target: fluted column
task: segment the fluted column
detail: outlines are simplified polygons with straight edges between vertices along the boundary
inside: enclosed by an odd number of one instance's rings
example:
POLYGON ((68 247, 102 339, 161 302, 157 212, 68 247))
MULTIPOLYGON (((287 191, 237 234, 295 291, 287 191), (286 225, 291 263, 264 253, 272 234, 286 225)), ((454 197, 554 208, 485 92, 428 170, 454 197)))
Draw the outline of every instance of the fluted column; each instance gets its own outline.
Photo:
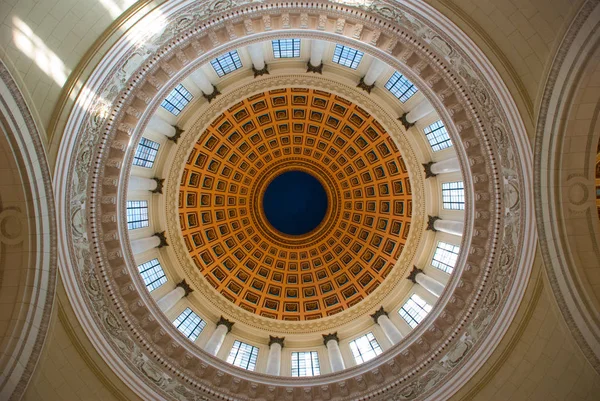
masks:
POLYGON ((434 111, 434 109, 430 102, 426 99, 423 99, 420 103, 416 105, 413 109, 408 112, 403 114, 399 119, 402 123, 406 129, 408 129, 413 126, 419 120, 425 117, 430 113, 434 111))
POLYGON ((182 298, 189 296, 188 295, 193 291, 189 285, 184 280, 176 285, 176 287, 160 299, 157 303, 160 309, 165 313, 178 303, 182 298))
POLYGON ((373 314, 371 316, 375 322, 377 324, 381 327, 384 333, 393 345, 394 344, 398 343, 403 337, 399 330, 389 318, 388 314, 382 306, 380 309, 373 314))
POLYGON ((276 337, 270 336, 269 347, 269 353, 267 361, 266 372, 268 374, 279 376, 280 375, 281 361, 281 352, 284 345, 285 337, 276 337))
POLYGON ((322 73, 322 68, 323 66, 322 59, 326 45, 326 42, 321 40, 313 39, 311 42, 311 52, 310 59, 307 66, 307 71, 314 72, 322 73))
POLYGON ((201 69, 196 69, 190 76, 191 80, 197 85, 204 95, 212 95, 216 89, 201 69))
POLYGON ((325 335, 323 335, 324 343, 326 345, 331 366, 332 372, 336 372, 345 369, 345 366, 339 345, 339 340, 336 332, 325 335))
POLYGON ((136 176, 131 175, 129 181, 128 190, 132 191, 136 190, 140 190, 142 191, 146 190, 155 193, 162 193, 164 179, 155 178, 148 178, 136 176))
POLYGON ((265 64, 264 57, 263 48, 261 43, 255 43, 257 44, 252 44, 247 47, 248 52, 250 56, 253 67, 254 76, 256 77, 264 74, 268 74, 267 65, 265 64))
POLYGON ((460 171, 460 165, 456 156, 451 158, 437 162, 430 162, 423 165, 425 172, 427 178, 434 177, 441 174, 456 172, 460 171))
POLYGON ((158 233, 156 233, 150 237, 138 239, 131 241, 131 246, 133 254, 139 254, 154 248, 161 248, 168 245, 167 240, 166 242, 165 231, 158 233))
POLYGON ((419 269, 415 265, 408 278, 412 282, 420 285, 432 294, 437 297, 441 295, 444 289, 444 285, 431 277, 424 274, 423 270, 419 269))
POLYGON ((378 59, 374 59, 364 77, 361 78, 357 86, 358 87, 370 93, 373 88, 374 88, 376 80, 387 67, 387 65, 378 59))
POLYGON ((155 133, 161 134, 169 138, 175 137, 177 133, 176 128, 160 117, 154 114, 150 119, 147 125, 147 129, 155 133))
POLYGON ((216 355, 220 349, 224 340, 226 336, 231 330, 234 323, 229 321, 221 316, 214 331, 205 346, 205 351, 213 355, 216 355))
POLYGON ((437 216, 428 216, 427 230, 436 232, 438 231, 458 236, 462 236, 464 229, 464 221, 447 220, 443 219, 437 216))

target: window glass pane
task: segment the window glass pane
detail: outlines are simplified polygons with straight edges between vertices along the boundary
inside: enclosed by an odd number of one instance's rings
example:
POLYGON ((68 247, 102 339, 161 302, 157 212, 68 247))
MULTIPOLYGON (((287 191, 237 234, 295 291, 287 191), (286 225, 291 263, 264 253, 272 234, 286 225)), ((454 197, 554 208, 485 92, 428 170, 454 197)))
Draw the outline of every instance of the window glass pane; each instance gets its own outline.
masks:
POLYGON ((167 279, 161 266, 157 258, 137 266, 143 280, 148 290, 151 291, 159 287, 167 281, 167 279))
POLYGON ((218 57, 211 61, 211 64, 215 70, 218 76, 221 77, 242 67, 242 64, 237 51, 234 51, 218 57))
POLYGON ((335 48, 333 57, 332 61, 341 65, 354 69, 356 69, 360 62, 364 54, 364 53, 352 48, 344 46, 338 44, 335 48))
POLYGON ((152 167, 157 155, 159 147, 159 143, 150 140, 146 138, 142 137, 135 152, 133 164, 134 165, 147 168, 151 168, 152 167))
POLYGON ((354 340, 349 343, 350 348, 357 364, 360 364, 369 360, 382 353, 382 351, 376 339, 372 333, 368 333, 354 340))
POLYGON ((180 113, 187 105, 193 99, 193 95, 180 83, 176 88, 172 90, 170 94, 165 98, 161 104, 161 106, 171 113, 176 116, 180 114, 180 113))
POLYGON ((443 242, 438 242, 437 247, 432 260, 431 265, 447 273, 452 273, 454 266, 455 266, 459 251, 459 246, 450 244, 443 242))
POLYGON ((441 120, 430 125, 424 129, 424 131, 432 149, 435 152, 452 146, 452 143, 446 129, 441 120))
POLYGON ((310 351, 306 352, 292 352, 292 365, 291 372, 293 377, 297 377, 314 376, 320 375, 320 367, 319 363, 318 354, 316 351, 310 351))
POLYGON ((227 359, 227 362, 244 369, 252 371, 255 369, 258 352, 258 348, 248 344, 236 340, 234 343, 229 355, 227 359))
POLYGON ((186 308, 175 320, 173 323, 176 328, 188 338, 192 341, 195 341, 204 328, 207 323, 189 308, 186 308))
POLYGON ((417 89, 414 84, 398 72, 395 72, 392 76, 387 82, 385 86, 390 92, 402 102, 405 102, 417 92, 417 89))
POLYGON ((442 192, 443 208, 451 210, 464 210, 464 189, 462 180, 455 182, 448 182, 442 183, 442 192))
POLYGON ((401 308, 399 311, 400 316, 414 329, 425 317, 432 309, 431 305, 427 304, 423 299, 416 294, 413 294, 401 308))
POLYGON ((139 200, 137 201, 127 201, 127 220, 128 230, 136 229, 148 226, 148 202, 144 200, 144 201, 139 200))
POLYGON ((275 58, 289 58, 300 57, 300 39, 281 39, 277 40, 272 41, 273 54, 275 58))

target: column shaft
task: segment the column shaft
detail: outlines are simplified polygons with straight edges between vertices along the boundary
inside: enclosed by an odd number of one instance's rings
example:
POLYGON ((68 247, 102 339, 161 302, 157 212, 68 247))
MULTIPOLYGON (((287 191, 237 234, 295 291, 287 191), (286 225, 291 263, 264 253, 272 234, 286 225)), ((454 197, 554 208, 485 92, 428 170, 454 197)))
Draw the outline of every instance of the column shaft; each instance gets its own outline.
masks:
POLYGON ((387 338, 389 339, 392 344, 398 343, 403 337, 399 330, 389 318, 387 315, 382 315, 378 317, 377 322, 379 324, 387 338))
POLYGON ((160 238, 156 236, 152 236, 150 237, 138 239, 131 241, 131 246, 133 254, 139 254, 159 246, 161 242, 160 238))
POLYGON ((228 332, 228 328, 223 324, 219 324, 214 331, 205 346, 205 351, 212 355, 216 355, 220 349, 225 338, 228 332))
POLYGON ((440 219, 435 221, 433 225, 435 230, 458 236, 462 236, 464 228, 464 222, 460 221, 457 221, 440 219))
POLYGON ((433 163, 430 168, 433 173, 437 175, 437 174, 450 173, 460 171, 460 166, 457 157, 452 157, 452 158, 437 162, 433 163))
POLYGON ((172 137, 176 135, 176 131, 174 127, 164 120, 156 115, 153 115, 150 119, 147 126, 147 129, 153 132, 164 135, 168 137, 172 137))
POLYGON ((177 302, 185 296, 185 290, 178 286, 160 299, 157 303, 160 309, 165 313, 178 303, 177 302))
POLYGON ((270 346, 269 353, 267 361, 266 373, 269 374, 278 376, 280 375, 281 359, 281 354, 282 348, 279 343, 272 343, 270 346))
POLYGON ((208 79, 204 73, 200 69, 196 69, 190 76, 192 80, 205 95, 210 95, 214 92, 214 87, 212 83, 208 79))
POLYGON ((437 297, 441 295, 444 289, 444 285, 429 276, 428 276, 423 273, 418 273, 415 278, 416 282, 428 291, 437 297))
POLYGON ((319 40, 314 39, 311 43, 311 50, 310 63, 313 67, 317 67, 321 64, 324 51, 325 50, 326 42, 319 40))
POLYGON ((328 341, 326 345, 331 366, 332 372, 336 372, 345 369, 345 366, 339 345, 337 341, 332 339, 328 341))
POLYGON ((431 104, 427 99, 423 99, 420 103, 415 106, 406 116, 407 121, 412 124, 426 116, 434 110, 433 106, 431 104))
POLYGON ((130 176, 128 190, 132 191, 135 190, 142 190, 152 191, 157 188, 157 182, 153 179, 136 176, 130 176))
POLYGON ((374 59, 369 68, 363 80, 364 83, 369 86, 373 84, 381 74, 387 67, 387 65, 378 59, 374 59))
POLYGON ((253 65, 256 70, 261 70, 265 68, 264 54, 263 51, 262 44, 256 43, 257 44, 252 44, 247 47, 251 60, 253 65))

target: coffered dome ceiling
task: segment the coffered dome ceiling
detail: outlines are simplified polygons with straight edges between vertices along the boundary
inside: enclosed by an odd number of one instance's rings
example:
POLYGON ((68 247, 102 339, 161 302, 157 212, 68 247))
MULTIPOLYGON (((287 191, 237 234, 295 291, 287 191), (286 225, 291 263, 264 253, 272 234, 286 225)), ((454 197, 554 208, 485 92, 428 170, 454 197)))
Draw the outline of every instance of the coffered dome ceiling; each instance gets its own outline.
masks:
MULTIPOLYGON (((338 313, 358 303, 374 291, 389 274, 405 245, 410 227, 412 208, 411 185, 405 163, 397 147, 380 123, 366 111, 348 100, 324 91, 298 88, 273 90, 252 96, 236 104, 215 119, 201 135, 189 155, 181 180, 179 199, 179 219, 186 246, 195 264, 209 283, 227 299, 246 310, 264 317, 287 320, 311 320, 338 313), (287 171, 302 171, 314 176, 326 190, 328 207, 323 220, 314 230, 302 235, 287 235, 274 228, 265 215, 263 198, 270 181, 287 171)), ((288 205, 275 205, 285 211, 288 205)))

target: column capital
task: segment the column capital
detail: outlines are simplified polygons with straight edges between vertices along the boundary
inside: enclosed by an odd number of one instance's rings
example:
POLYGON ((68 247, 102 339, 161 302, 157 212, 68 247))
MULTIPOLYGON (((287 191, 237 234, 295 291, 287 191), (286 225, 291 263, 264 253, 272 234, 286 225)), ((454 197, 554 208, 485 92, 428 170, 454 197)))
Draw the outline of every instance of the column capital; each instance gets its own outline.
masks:
POLYGON ((183 132, 185 131, 176 125, 174 126, 173 126, 175 130, 175 135, 171 136, 172 137, 167 137, 168 140, 172 141, 177 144, 178 140, 183 132))
POLYGON ((375 83, 368 85, 364 82, 364 78, 366 77, 361 77, 358 84, 357 83, 357 87, 362 89, 368 93, 370 94, 372 89, 375 87, 375 83))
POLYGON ((378 318, 381 316, 388 316, 388 314, 384 309, 382 305, 375 313, 370 315, 373 319, 376 324, 378 324, 378 318))
POLYGON ((419 273, 423 273, 423 270, 418 268, 415 266, 413 266, 413 269, 407 278, 409 280, 413 282, 414 283, 416 283, 416 277, 419 273))
POLYGON ((213 91, 209 94, 207 94, 203 93, 203 96, 209 103, 219 95, 221 94, 216 87, 217 86, 212 85, 213 89, 213 91))
POLYGON ((160 241, 160 243, 157 247, 157 248, 161 248, 169 245, 166 238, 165 231, 161 231, 163 232, 157 232, 152 236, 158 237, 160 241))
POLYGON ((227 333, 229 333, 231 331, 234 324, 234 322, 232 322, 226 319, 222 316, 220 316, 220 318, 217 322, 217 326, 222 325, 224 325, 227 329, 227 333))
POLYGON ((186 281, 185 279, 184 279, 175 286, 178 287, 182 288, 185 292, 184 298, 185 297, 187 297, 190 293, 194 291, 186 281))
POLYGON ((165 179, 161 179, 156 177, 154 177, 151 179, 155 181, 157 185, 156 189, 155 189, 150 192, 155 193, 162 194, 163 188, 164 183, 165 179))
POLYGON ((435 229, 434 224, 436 221, 441 220, 441 218, 437 216, 434 216, 428 215, 428 220, 426 230, 436 232, 439 230, 435 229))
POLYGON ((280 344, 282 348, 284 347, 284 343, 285 337, 279 337, 271 336, 270 334, 269 339, 269 344, 268 342, 269 347, 273 344, 275 343, 280 344))
POLYGON ((310 72, 322 74, 323 64, 323 62, 321 62, 319 66, 313 66, 309 61, 307 64, 307 71, 305 72, 310 72))
POLYGON ((255 68, 253 64, 252 66, 252 70, 254 74, 254 78, 258 77, 259 76, 266 75, 264 74, 270 75, 269 73, 267 64, 265 63, 264 67, 261 69, 260 70, 255 68))
POLYGON ((425 178, 430 178, 435 177, 438 175, 434 173, 433 173, 431 169, 434 163, 433 161, 429 161, 431 162, 421 164, 424 166, 425 178))
POLYGON ((338 343, 339 343, 339 339, 336 332, 332 333, 326 334, 321 335, 323 336, 324 345, 328 345, 327 344, 330 340, 334 340, 338 343))
POLYGON ((414 123, 410 123, 407 119, 407 117, 408 113, 406 111, 403 115, 398 118, 398 119, 402 124, 406 130, 407 130, 413 126, 414 126, 414 123))

